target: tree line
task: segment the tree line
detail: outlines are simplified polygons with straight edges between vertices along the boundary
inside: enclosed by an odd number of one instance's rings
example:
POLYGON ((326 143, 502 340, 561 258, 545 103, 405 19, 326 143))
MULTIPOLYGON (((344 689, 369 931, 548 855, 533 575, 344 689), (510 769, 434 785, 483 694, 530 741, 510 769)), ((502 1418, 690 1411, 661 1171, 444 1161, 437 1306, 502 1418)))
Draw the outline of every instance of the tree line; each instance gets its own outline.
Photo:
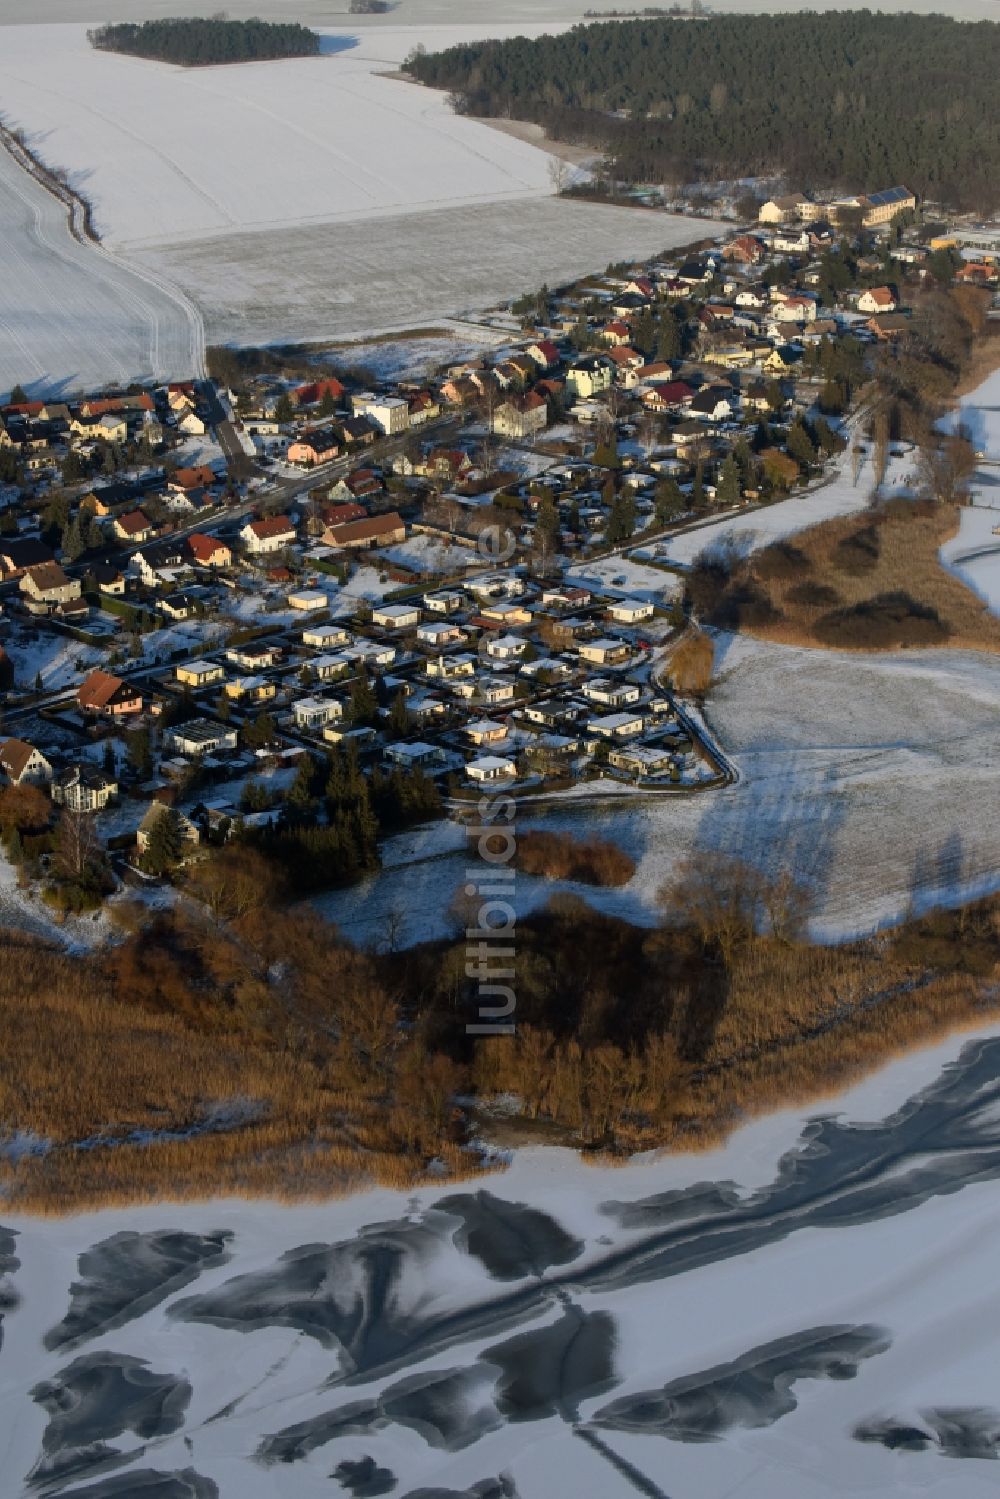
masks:
POLYGON ((986 212, 1000 200, 1000 120, 993 105, 1000 54, 1000 25, 959 23, 944 16, 857 12, 713 16, 706 24, 692 25, 665 18, 579 25, 560 35, 465 43, 434 54, 415 52, 404 65, 412 76, 430 86, 450 90, 457 110, 480 116, 508 116, 536 121, 555 137, 603 150, 616 177, 626 181, 682 183, 781 172, 803 189, 831 187, 862 191, 904 183, 924 197, 986 212))
POLYGON ((150 20, 140 23, 110 24, 88 31, 88 41, 95 49, 119 52, 185 66, 198 66, 318 55, 320 48, 320 37, 308 28, 297 23, 272 23, 255 19, 193 18, 150 20))

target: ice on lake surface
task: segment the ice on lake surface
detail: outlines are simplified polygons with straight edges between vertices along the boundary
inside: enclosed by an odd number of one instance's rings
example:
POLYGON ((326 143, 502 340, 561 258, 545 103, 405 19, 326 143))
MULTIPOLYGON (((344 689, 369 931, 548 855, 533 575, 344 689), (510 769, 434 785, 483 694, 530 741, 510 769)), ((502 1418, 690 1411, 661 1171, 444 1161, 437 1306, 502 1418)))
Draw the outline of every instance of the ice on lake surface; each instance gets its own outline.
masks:
POLYGON ((758 1120, 711 1154, 642 1160, 621 1170, 586 1166, 566 1151, 524 1151, 506 1175, 302 1207, 223 1201, 105 1211, 58 1221, 9 1218, 0 1236, 3 1279, 2 1428, 10 1492, 200 1499, 378 1493, 548 1499, 560 1493, 724 1499, 739 1477, 749 1499, 870 1493, 987 1494, 1000 1444, 1000 1407, 995 1388, 994 1248, 1000 1224, 1000 1036, 987 1032, 899 1060, 825 1108, 758 1120))

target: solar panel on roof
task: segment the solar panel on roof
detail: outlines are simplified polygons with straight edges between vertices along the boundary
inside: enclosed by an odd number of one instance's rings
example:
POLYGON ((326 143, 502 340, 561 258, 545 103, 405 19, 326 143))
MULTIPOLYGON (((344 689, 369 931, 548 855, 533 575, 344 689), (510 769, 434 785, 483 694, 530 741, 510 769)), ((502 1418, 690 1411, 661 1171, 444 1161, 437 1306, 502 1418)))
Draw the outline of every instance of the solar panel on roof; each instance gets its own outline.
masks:
POLYGON ((889 189, 870 194, 867 199, 871 205, 883 205, 908 199, 911 195, 906 187, 894 187, 889 189))

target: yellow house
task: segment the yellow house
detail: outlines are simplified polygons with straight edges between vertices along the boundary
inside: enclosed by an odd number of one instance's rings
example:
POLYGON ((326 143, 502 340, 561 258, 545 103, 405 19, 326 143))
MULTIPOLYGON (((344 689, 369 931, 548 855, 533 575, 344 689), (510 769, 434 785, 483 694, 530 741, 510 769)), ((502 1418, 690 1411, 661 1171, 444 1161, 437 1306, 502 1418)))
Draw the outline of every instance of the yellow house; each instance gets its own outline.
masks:
POLYGON ((261 676, 247 675, 239 675, 225 682, 224 692, 226 697, 235 701, 263 702, 272 699, 276 694, 276 684, 261 676))
POLYGON ((112 443, 123 443, 127 441, 127 424, 124 415, 113 413, 106 413, 93 418, 75 417, 70 424, 70 432, 79 437, 88 440, 101 440, 112 443))
POLYGON ((773 373, 787 373, 793 369, 797 360, 788 349, 783 349, 779 347, 773 347, 763 361, 763 369, 773 373))
POLYGON ((747 366, 753 363, 756 357, 756 352, 749 347, 738 345, 707 350, 703 356, 705 362, 719 365, 728 368, 739 368, 747 366))
POLYGON ((176 668, 175 675, 177 682, 184 686, 197 690, 221 681, 225 678, 224 668, 218 663, 201 659, 179 664, 176 668))

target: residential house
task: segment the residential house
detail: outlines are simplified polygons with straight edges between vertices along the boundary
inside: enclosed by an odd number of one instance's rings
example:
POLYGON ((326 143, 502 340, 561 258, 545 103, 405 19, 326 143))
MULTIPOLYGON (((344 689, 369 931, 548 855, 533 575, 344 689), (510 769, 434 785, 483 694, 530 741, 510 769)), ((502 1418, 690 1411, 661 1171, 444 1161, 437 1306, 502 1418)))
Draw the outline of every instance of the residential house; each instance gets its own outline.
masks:
POLYGON ((44 754, 33 745, 17 738, 8 738, 0 744, 0 769, 12 785, 39 784, 50 782, 53 776, 53 767, 44 754))
POLYGON ((560 353, 558 347, 553 341, 543 339, 535 342, 527 348, 526 353, 542 370, 547 371, 557 367, 561 360, 560 353))
POLYGON ((336 404, 341 401, 345 393, 345 388, 336 377, 328 377, 298 386, 291 393, 292 404, 298 407, 314 405, 326 399, 336 404))
POLYGON ((496 408, 492 420, 492 431, 514 439, 527 439, 544 430, 548 424, 548 410, 546 400, 534 390, 522 395, 513 397, 496 408))
POLYGON ((372 608, 372 624, 388 630, 397 631, 416 628, 420 620, 420 610, 418 606, 399 604, 386 604, 372 608))
POLYGON ((272 554, 293 545, 297 538, 296 529, 289 517, 284 515, 276 515, 253 520, 247 523, 239 533, 248 553, 253 556, 272 554))
POLYGON ((316 681, 325 682, 342 678, 350 672, 351 664, 343 655, 325 653, 310 659, 307 664, 310 673, 316 681))
POLYGON ((585 400, 611 387, 614 374, 614 366, 609 360, 596 355, 587 355, 576 361, 566 372, 566 386, 577 400, 585 400))
POLYGON ((611 619, 619 623, 630 624, 636 624, 653 618, 655 612, 654 605, 647 600, 625 599, 613 601, 609 604, 607 612, 611 619))
POLYGON ((468 779, 478 783, 485 783, 516 779, 516 767, 513 761, 502 757, 492 756, 483 756, 469 762, 465 768, 468 779))
POLYGON ((237 730, 205 718, 199 718, 165 731, 165 742, 169 748, 186 757, 197 758, 218 752, 235 750, 238 742, 237 730))
POLYGON ((458 589, 443 589, 433 593, 424 595, 422 601, 423 606, 428 612, 445 615, 456 612, 463 608, 465 601, 465 595, 458 589))
POLYGON ((465 640, 465 632, 456 624, 440 620, 424 622, 416 630, 416 640, 426 647, 438 650, 447 645, 465 640))
POLYGON ((119 516, 114 520, 112 528, 116 536, 127 544, 141 545, 151 539, 155 534, 155 526, 139 508, 119 516))
POLYGON ((287 458, 290 463, 305 467, 312 467, 329 462, 338 457, 341 451, 340 437, 330 426, 311 430, 301 434, 287 449, 287 458))
POLYGON ((79 579, 69 577, 58 563, 51 561, 29 568, 20 579, 18 587, 28 601, 29 608, 40 609, 44 611, 79 600, 82 594, 82 587, 79 579))
POLYGON ((306 731, 320 728, 333 721, 343 719, 344 705, 339 699, 314 696, 306 696, 295 701, 292 706, 292 716, 297 729, 306 731))
POLYGON ((112 673, 97 669, 87 675, 76 690, 76 703, 88 714, 99 714, 106 718, 125 718, 130 714, 142 714, 142 692, 112 673))
POLYGON ((611 748, 608 754, 608 764, 612 767, 640 779, 672 775, 675 764, 674 755, 664 745, 650 745, 641 744, 611 748))
POLYGON ((523 655, 527 647, 527 640, 514 635, 507 634, 488 638, 485 643, 485 653, 491 660, 500 661, 514 660, 523 655))
POLYGON ((888 285, 884 285, 864 290, 858 298, 857 305, 859 311, 868 314, 886 314, 896 312, 898 305, 898 299, 894 288, 888 285))
POLYGON ((399 742, 387 745, 384 752, 385 758, 392 763, 407 769, 435 770, 447 761, 446 752, 439 746, 429 744, 418 741, 412 742, 399 742))
POLYGON ((94 813, 104 810, 110 801, 118 795, 118 784, 114 777, 91 765, 77 765, 68 768, 57 775, 51 783, 51 795, 54 802, 74 813, 94 813))
POLYGON ((287 596, 287 602, 290 608, 302 612, 316 612, 326 610, 330 603, 329 595, 321 589, 305 588, 289 592, 287 596))
POLYGON ((281 656, 280 647, 259 643, 247 643, 230 647, 225 652, 225 659, 231 663, 252 672, 257 672, 273 667, 281 656))
POLYGON ((599 666, 617 665, 626 663, 632 657, 632 647, 627 643, 616 639, 601 638, 594 640, 585 640, 577 643, 577 650, 582 659, 599 666))
POLYGON ((480 746, 502 742, 507 736, 507 730, 506 725, 498 721, 486 719, 472 722, 465 725, 462 732, 475 746, 480 746))
POLYGON ((766 247, 762 240, 753 235, 746 234, 737 236, 726 244, 722 251, 723 259, 744 264, 757 264, 766 257, 766 247))
POLYGON ((277 688, 274 682, 265 677, 253 674, 240 674, 227 680, 223 688, 225 696, 233 701, 259 703, 271 700, 276 696, 277 688))
POLYGON ((405 540, 406 534, 405 523, 396 511, 331 527, 324 535, 326 545, 340 549, 368 549, 399 544, 405 540))
POLYGON ((635 683, 605 678, 592 678, 583 684, 581 690, 583 696, 589 700, 619 710, 638 702, 641 697, 641 687, 635 683))
POLYGON ((309 627, 303 630, 301 636, 302 644, 324 650, 334 650, 340 647, 349 645, 351 641, 351 634, 341 625, 330 623, 321 623, 309 627))
POLYGON ((222 664, 204 659, 198 659, 178 664, 175 669, 175 679, 184 687, 194 691, 198 691, 223 680, 226 676, 222 664))
POLYGON ((352 397, 353 408, 356 413, 365 417, 376 425, 383 435, 394 436, 406 431, 410 426, 409 406, 404 398, 396 396, 365 394, 352 397))
POLYGON ((187 538, 186 547, 191 560, 198 566, 216 569, 229 567, 232 562, 232 552, 230 547, 217 537, 195 532, 187 538))
POLYGON ((50 548, 34 538, 14 539, 0 537, 0 577, 4 581, 10 581, 22 578, 29 569, 54 561, 54 555, 50 548))
POLYGON ((218 482, 215 474, 208 464, 178 468, 168 476, 166 487, 168 491, 183 493, 195 490, 210 489, 218 482))
POLYGON ((618 740, 638 737, 645 729, 645 719, 643 714, 634 710, 624 710, 589 720, 587 726, 588 732, 601 738, 618 740))

